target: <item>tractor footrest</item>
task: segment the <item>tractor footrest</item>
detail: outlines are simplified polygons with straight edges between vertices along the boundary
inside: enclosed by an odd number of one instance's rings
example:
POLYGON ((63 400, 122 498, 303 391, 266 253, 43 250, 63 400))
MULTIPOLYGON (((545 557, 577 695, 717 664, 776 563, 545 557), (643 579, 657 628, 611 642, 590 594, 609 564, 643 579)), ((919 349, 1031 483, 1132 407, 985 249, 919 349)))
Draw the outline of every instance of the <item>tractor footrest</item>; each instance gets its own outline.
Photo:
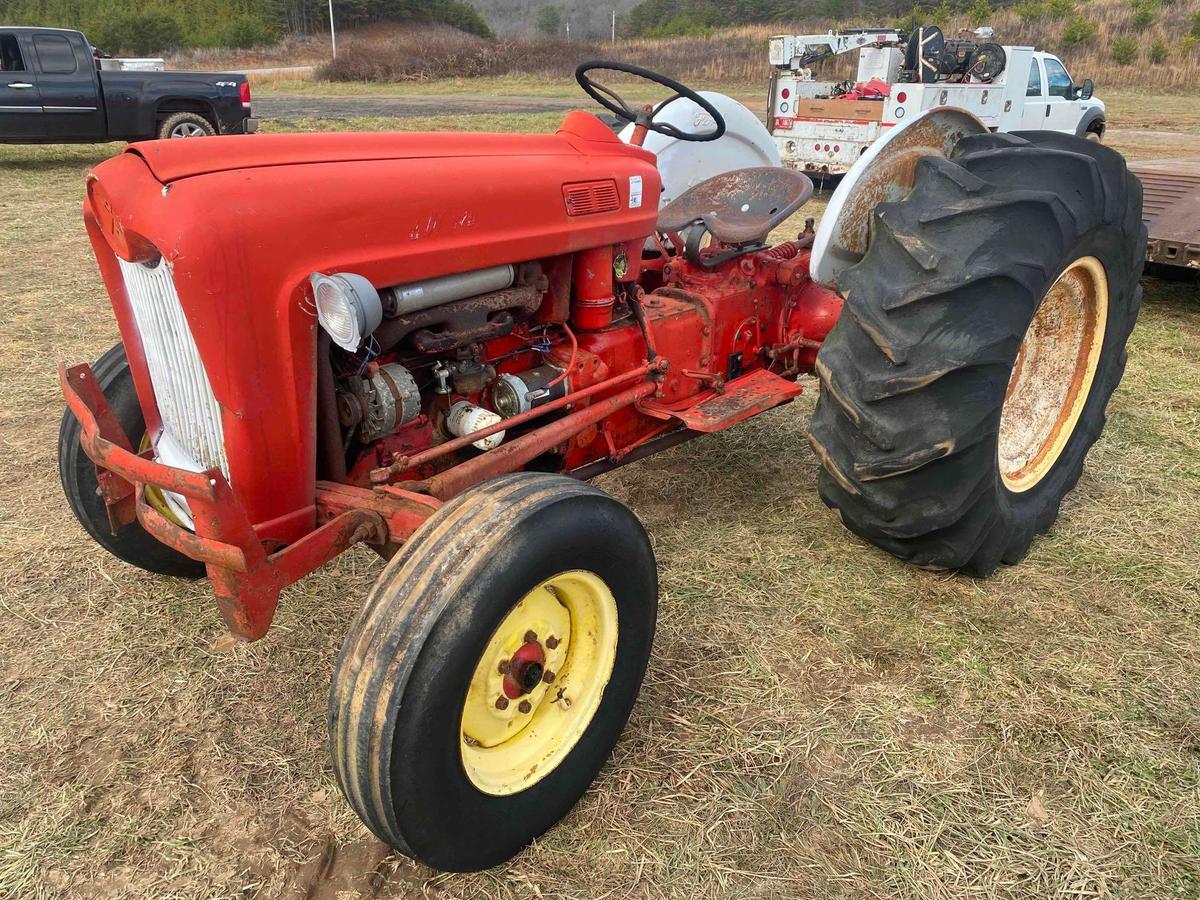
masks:
POLYGON ((792 399, 802 393, 802 388, 793 382, 765 370, 760 369, 727 383, 722 393, 711 396, 700 402, 684 408, 674 408, 649 401, 643 402, 646 411, 653 415, 678 419, 689 429, 701 432, 714 432, 722 430, 792 399))

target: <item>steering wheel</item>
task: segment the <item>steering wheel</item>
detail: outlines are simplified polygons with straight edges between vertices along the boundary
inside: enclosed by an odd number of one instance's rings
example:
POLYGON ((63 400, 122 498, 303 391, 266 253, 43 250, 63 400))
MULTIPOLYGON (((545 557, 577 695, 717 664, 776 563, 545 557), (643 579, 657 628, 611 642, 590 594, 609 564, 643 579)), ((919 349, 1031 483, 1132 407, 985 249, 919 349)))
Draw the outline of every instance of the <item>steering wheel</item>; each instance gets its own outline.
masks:
POLYGON ((702 142, 716 140, 725 134, 726 124, 722 116, 711 103, 695 91, 668 77, 637 66, 611 61, 591 61, 578 65, 575 74, 576 80, 587 95, 618 117, 663 135, 684 141, 702 142), (654 107, 647 106, 636 112, 616 91, 591 78, 588 73, 597 69, 604 69, 631 74, 670 89, 676 93, 654 107), (679 98, 687 98, 696 104, 713 120, 714 128, 709 132, 686 132, 667 122, 655 122, 654 117, 665 107, 679 98))

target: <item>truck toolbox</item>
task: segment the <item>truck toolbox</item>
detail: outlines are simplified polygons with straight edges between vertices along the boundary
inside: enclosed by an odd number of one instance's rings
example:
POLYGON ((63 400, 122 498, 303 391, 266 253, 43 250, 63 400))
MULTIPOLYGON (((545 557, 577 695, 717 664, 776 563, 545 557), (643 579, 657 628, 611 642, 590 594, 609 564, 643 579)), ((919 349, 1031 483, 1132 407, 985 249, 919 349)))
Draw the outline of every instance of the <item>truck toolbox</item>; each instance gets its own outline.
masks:
POLYGON ((884 104, 876 101, 862 101, 831 99, 801 99, 796 101, 796 118, 814 118, 859 121, 879 121, 883 116, 884 104))

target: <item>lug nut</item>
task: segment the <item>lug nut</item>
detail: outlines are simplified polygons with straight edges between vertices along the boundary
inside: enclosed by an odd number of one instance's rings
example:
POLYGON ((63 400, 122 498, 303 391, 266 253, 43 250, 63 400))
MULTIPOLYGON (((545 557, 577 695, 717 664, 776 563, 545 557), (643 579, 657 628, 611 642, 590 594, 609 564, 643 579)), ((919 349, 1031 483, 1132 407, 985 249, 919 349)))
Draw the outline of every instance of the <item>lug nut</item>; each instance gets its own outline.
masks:
POLYGON ((542 680, 547 684, 552 684, 556 677, 554 671, 546 670, 543 675, 542 680))
POLYGON ((509 705, 509 700, 503 696, 498 696, 495 702, 495 707, 499 710, 505 710, 509 705))
POLYGON ((555 636, 551 635, 546 640, 545 644, 548 649, 553 650, 557 648, 560 642, 555 636))
POLYGON ((523 699, 518 706, 518 709, 521 714, 528 714, 531 710, 531 705, 529 701, 523 699))
POLYGON ((524 636, 524 643, 537 643, 537 634, 532 630, 528 630, 524 636))
POLYGON ((502 660, 498 665, 498 672, 503 675, 508 673, 510 670, 510 660, 502 660))

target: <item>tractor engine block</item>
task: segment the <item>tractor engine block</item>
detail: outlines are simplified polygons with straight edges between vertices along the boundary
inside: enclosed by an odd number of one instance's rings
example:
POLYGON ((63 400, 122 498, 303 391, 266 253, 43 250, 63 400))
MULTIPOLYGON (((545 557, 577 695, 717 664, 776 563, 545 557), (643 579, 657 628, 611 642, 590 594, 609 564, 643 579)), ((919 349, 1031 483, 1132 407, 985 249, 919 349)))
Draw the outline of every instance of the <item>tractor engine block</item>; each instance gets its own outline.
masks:
MULTIPOLYGON (((796 240, 710 262, 716 248, 697 259, 622 245, 384 289, 383 320, 363 349, 353 353, 333 347, 339 434, 350 481, 364 486, 383 481, 418 482, 483 450, 493 450, 528 429, 497 427, 508 418, 536 416, 538 410, 651 363, 658 366, 654 396, 625 408, 545 449, 543 467, 569 471, 625 457, 632 449, 678 429, 671 413, 722 393, 738 380, 761 369, 791 379, 813 370, 816 351, 840 314, 841 297, 808 280, 810 232, 796 240), (490 429, 484 437, 427 463, 406 467, 402 464, 452 440, 462 443, 482 429, 490 429)), ((531 422, 530 429, 553 421, 575 408, 569 404, 531 422)), ((321 411, 320 423, 334 419, 321 411)))

